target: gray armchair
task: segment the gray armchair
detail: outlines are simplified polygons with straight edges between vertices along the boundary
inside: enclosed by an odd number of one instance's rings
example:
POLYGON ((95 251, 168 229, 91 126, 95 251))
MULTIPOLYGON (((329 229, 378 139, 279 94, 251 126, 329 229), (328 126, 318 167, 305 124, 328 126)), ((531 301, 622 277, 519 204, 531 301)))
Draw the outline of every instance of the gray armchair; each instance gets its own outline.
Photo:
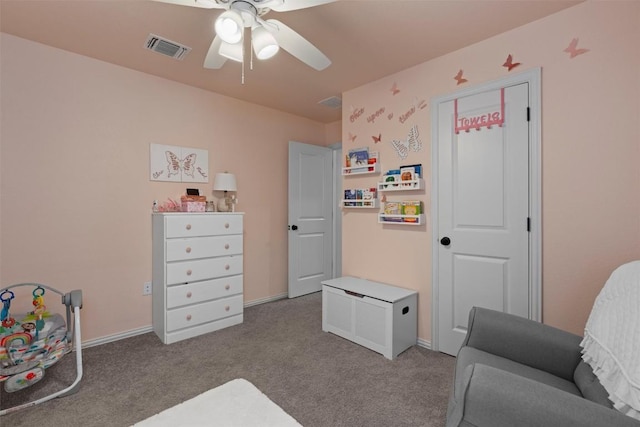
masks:
POLYGON ((594 374, 590 366, 581 360, 581 337, 561 330, 510 314, 474 307, 470 312, 467 336, 457 356, 453 389, 449 404, 446 426, 486 426, 490 427, 539 426, 585 427, 622 426, 639 427, 640 422, 613 409, 607 393, 594 374))

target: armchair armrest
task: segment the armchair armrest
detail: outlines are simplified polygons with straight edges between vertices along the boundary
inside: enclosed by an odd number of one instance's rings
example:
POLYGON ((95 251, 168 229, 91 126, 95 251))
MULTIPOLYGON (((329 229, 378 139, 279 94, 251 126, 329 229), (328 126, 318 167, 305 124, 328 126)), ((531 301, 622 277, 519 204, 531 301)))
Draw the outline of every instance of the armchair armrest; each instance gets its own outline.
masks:
POLYGON ((474 364, 467 367, 464 372, 466 384, 462 395, 447 420, 447 427, 461 426, 520 427, 544 427, 548 426, 579 427, 599 427, 603 426, 640 427, 640 422, 617 411, 547 385, 514 374, 481 364, 474 364))
POLYGON ((581 359, 580 337, 571 333, 518 316, 478 307, 473 307, 469 315, 468 331, 462 346, 470 346, 486 352, 500 356, 552 374, 573 382, 574 371, 581 359))

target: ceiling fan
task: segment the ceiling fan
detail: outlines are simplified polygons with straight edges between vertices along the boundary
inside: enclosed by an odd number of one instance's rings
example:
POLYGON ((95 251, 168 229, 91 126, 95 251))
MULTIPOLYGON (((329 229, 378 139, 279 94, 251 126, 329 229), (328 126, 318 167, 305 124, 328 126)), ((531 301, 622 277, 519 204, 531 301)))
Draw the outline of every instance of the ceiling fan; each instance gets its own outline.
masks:
POLYGON ((262 16, 271 11, 283 12, 307 8, 333 2, 337 0, 154 0, 160 2, 209 9, 226 9, 215 19, 215 29, 216 35, 209 49, 204 62, 204 68, 215 69, 221 68, 228 59, 240 62, 244 62, 244 38, 245 28, 251 28, 251 43, 257 59, 267 59, 272 57, 282 48, 301 61, 320 72, 332 63, 321 51, 295 31, 283 23, 275 19, 262 20, 262 16))

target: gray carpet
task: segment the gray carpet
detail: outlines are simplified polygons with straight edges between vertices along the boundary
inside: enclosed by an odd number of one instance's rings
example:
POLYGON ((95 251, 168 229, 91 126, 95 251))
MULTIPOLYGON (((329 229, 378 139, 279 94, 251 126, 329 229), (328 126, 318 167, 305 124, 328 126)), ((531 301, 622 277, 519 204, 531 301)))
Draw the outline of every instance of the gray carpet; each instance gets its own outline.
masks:
MULTIPOLYGON (((322 426, 444 426, 446 407, 453 375, 454 358, 414 346, 391 361, 379 354, 322 330, 321 325, 321 293, 249 307, 245 311, 243 324, 166 346, 152 333, 84 349, 84 375, 79 392, 74 395, 57 399, 1 417, 1 426, 127 426, 236 378, 247 379, 305 427, 322 426)), ((67 386, 75 377, 75 356, 69 354, 48 370, 40 383, 16 393, 0 392, 0 407, 5 408, 67 386)))

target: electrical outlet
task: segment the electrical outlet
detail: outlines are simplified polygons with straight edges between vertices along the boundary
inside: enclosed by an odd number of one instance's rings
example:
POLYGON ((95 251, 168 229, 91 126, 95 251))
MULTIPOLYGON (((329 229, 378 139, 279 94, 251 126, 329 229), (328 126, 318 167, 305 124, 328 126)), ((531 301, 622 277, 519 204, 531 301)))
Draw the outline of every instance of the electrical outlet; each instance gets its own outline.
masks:
POLYGON ((143 286, 143 295, 151 295, 152 293, 152 283, 150 282, 145 282, 143 286))

